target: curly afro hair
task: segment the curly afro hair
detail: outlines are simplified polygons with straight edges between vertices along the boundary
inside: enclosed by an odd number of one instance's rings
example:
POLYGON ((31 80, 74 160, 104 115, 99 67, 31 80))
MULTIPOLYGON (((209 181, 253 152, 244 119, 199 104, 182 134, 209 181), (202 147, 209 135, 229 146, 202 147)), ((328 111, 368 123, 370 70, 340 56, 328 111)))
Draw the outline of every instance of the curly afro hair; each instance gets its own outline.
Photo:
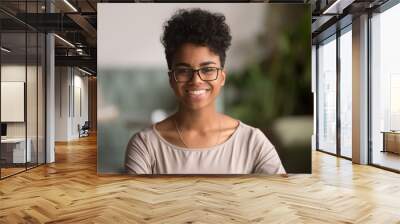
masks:
POLYGON ((202 46, 206 46, 215 54, 219 55, 221 66, 223 67, 225 63, 226 53, 227 50, 231 44, 230 28, 225 22, 225 15, 218 13, 213 13, 198 8, 189 10, 183 9, 178 10, 164 25, 164 32, 161 41, 164 47, 168 66, 170 70, 172 65, 172 60, 175 54, 183 43, 191 43, 202 46))

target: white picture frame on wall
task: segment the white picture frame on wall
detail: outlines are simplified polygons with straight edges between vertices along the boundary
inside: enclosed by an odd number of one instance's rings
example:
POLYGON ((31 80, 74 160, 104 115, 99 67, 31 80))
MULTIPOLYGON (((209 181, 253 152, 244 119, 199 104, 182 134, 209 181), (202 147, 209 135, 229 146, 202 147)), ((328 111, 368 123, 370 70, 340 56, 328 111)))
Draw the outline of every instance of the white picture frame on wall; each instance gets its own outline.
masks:
POLYGON ((16 81, 12 82, 2 81, 1 84, 1 122, 25 122, 24 115, 25 90, 25 82, 20 82, 16 81))

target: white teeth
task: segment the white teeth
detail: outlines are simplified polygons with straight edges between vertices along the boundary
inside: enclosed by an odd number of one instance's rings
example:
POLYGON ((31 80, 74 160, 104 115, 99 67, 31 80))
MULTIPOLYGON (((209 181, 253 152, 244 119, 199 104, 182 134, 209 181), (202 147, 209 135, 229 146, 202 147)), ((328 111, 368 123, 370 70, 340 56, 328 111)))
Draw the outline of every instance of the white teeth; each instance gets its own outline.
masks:
POLYGON ((190 94, 197 95, 204 94, 206 91, 207 90, 190 90, 188 91, 190 94))

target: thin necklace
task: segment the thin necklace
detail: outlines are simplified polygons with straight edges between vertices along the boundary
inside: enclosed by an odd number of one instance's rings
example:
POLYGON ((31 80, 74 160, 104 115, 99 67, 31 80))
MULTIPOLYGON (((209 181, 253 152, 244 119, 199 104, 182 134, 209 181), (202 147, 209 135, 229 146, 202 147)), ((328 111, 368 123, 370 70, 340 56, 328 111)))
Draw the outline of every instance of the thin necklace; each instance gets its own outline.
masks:
MULTIPOLYGON (((180 138, 180 139, 187 149, 188 148, 189 148, 187 144, 185 142, 181 133, 181 131, 178 126, 177 121, 176 119, 173 119, 176 127, 176 129, 180 138)), ((218 121, 219 119, 219 124, 218 137, 216 142, 215 144, 216 146, 219 142, 220 137, 221 133, 221 120, 219 117, 218 121)))

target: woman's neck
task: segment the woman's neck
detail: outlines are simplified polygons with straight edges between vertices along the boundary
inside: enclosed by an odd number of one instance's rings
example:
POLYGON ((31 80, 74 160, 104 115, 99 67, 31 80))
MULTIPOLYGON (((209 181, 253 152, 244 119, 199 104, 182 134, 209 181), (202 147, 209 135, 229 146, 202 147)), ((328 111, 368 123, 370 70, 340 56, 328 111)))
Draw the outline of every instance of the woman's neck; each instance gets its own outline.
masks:
POLYGON ((214 130, 218 125, 219 119, 221 119, 219 113, 216 111, 215 106, 206 107, 198 110, 189 110, 181 106, 180 106, 178 111, 175 115, 176 122, 178 123, 181 129, 198 131, 201 132, 206 132, 210 130, 214 130))

